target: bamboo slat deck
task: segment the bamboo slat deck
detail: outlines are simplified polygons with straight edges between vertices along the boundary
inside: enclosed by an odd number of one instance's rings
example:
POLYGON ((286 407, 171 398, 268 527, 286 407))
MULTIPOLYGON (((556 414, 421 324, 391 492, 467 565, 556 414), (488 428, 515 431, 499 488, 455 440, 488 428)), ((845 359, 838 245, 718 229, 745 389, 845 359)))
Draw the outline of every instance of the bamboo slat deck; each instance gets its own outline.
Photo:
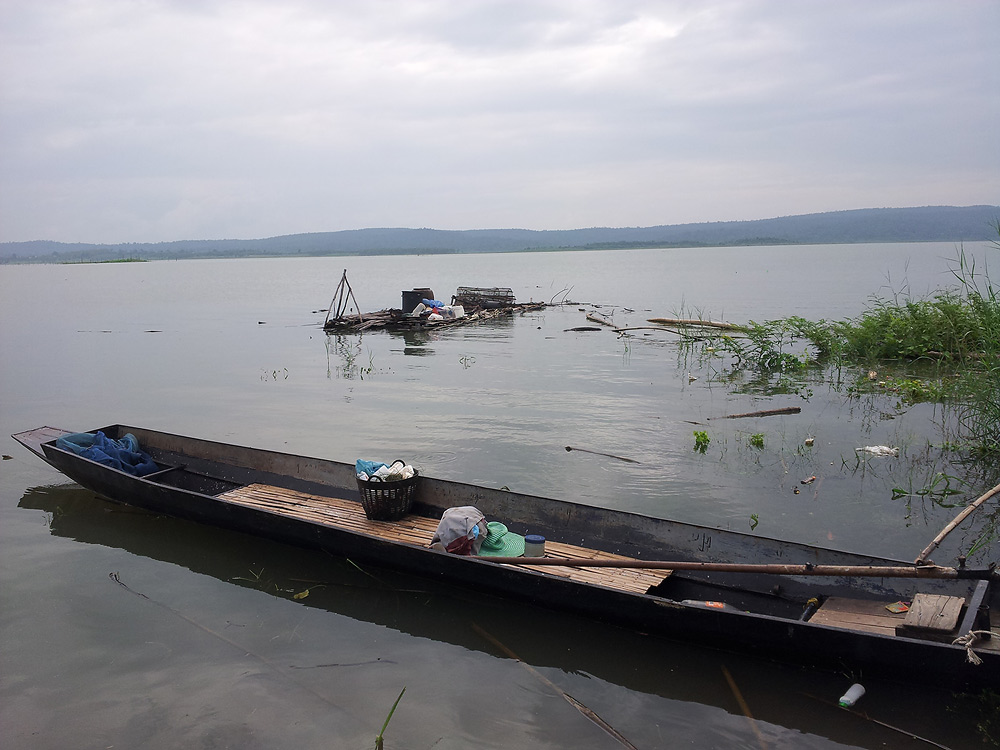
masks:
MULTIPOLYGON (((308 521, 337 527, 391 541, 402 542, 424 547, 429 545, 437 527, 437 520, 411 514, 398 521, 389 522, 368 520, 358 501, 309 494, 264 484, 252 484, 222 493, 218 497, 226 501, 308 521)), ((635 593, 645 593, 670 575, 670 570, 641 570, 622 568, 581 568, 557 566, 525 566, 517 566, 573 580, 635 593)), ((622 556, 572 545, 546 541, 546 557, 565 557, 616 560, 629 559, 622 556)))

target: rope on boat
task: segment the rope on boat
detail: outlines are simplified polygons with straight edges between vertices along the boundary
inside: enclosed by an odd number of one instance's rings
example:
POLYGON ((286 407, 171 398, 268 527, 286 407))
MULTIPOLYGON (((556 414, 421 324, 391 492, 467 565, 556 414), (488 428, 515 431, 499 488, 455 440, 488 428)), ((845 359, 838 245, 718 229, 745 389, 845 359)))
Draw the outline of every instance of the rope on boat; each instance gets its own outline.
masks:
POLYGON ((973 630, 953 640, 951 645, 959 645, 965 647, 967 652, 967 661, 974 665, 978 665, 982 663, 982 659, 977 655, 973 649, 973 645, 980 639, 984 639, 992 635, 991 631, 985 630, 973 630))

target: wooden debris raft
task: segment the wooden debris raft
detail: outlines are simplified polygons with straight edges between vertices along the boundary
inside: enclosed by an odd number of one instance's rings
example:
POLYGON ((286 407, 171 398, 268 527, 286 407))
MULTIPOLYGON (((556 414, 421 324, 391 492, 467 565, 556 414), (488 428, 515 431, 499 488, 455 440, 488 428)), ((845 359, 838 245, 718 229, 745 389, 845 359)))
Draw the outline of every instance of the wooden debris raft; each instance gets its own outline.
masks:
POLYGON ((424 316, 411 316, 403 313, 401 309, 384 309, 380 311, 354 315, 345 315, 327 320, 323 327, 326 332, 362 332, 367 330, 382 329, 401 331, 422 330, 430 330, 438 328, 465 325, 506 317, 519 313, 546 308, 546 303, 516 303, 504 307, 473 309, 466 307, 464 316, 456 318, 445 318, 441 320, 430 320, 424 316))
MULTIPOLYGON (((421 314, 404 313, 402 309, 387 308, 380 311, 362 314, 347 277, 346 268, 327 312, 323 327, 325 332, 360 332, 373 329, 408 330, 419 330, 473 323, 546 307, 544 303, 517 304, 511 288, 493 288, 459 287, 452 299, 451 305, 444 308, 440 319, 430 320, 431 309, 421 314), (348 314, 348 305, 352 302, 357 314, 348 314), (451 306, 463 308, 456 316, 451 310, 451 306)), ((434 296, 430 289, 414 290, 434 296)), ((403 292, 404 302, 408 293, 403 292)))

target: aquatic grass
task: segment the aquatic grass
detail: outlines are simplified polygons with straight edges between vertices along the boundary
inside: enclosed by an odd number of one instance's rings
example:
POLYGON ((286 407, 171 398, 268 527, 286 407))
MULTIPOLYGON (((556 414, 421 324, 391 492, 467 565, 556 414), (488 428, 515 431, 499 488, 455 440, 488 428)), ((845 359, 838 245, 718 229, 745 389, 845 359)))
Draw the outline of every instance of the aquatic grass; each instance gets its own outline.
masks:
POLYGON ((801 336, 800 329, 796 319, 786 319, 759 323, 751 320, 740 335, 725 335, 720 338, 721 348, 733 355, 735 369, 752 370, 762 374, 769 374, 804 370, 808 365, 810 358, 806 352, 794 354, 789 350, 801 336))
POLYGON ((955 702, 947 707, 947 711, 960 712, 965 716, 971 709, 976 719, 976 728, 984 746, 1000 747, 1000 692, 986 688, 977 693, 973 692, 959 693, 954 696, 955 702))
MULTIPOLYGON (((980 272, 972 260, 961 249, 956 267, 951 271, 961 285, 968 305, 975 312, 979 349, 964 361, 957 387, 961 389, 963 397, 955 409, 960 435, 974 445, 979 453, 993 455, 1000 453, 1000 290, 993 286, 986 267, 980 272)), ((993 225, 1000 236, 1000 219, 993 225)), ((1000 241, 993 241, 993 248, 1000 251, 1000 241)))
POLYGON ((968 295, 955 290, 945 290, 928 299, 888 300, 873 298, 869 307, 860 317, 833 325, 832 332, 840 337, 839 356, 863 363, 872 363, 887 360, 914 360, 925 358, 964 360, 983 350, 988 335, 985 328, 992 313, 989 306, 970 299, 968 295))
POLYGON ((955 504, 944 503, 945 498, 962 493, 966 490, 954 488, 951 483, 961 485, 966 483, 959 477, 947 474, 943 472, 936 472, 929 482, 918 489, 897 487, 892 488, 892 495, 893 499, 910 496, 929 497, 937 504, 948 508, 955 507, 955 504))
MULTIPOLYGON (((919 300, 899 293, 890 298, 872 297, 866 310, 858 317, 841 321, 809 321, 797 316, 760 323, 753 321, 735 331, 705 331, 697 338, 680 342, 683 356, 697 354, 717 382, 723 382, 735 392, 758 395, 796 394, 808 400, 812 393, 808 385, 822 372, 834 372, 833 387, 846 387, 847 395, 896 395, 899 400, 896 410, 918 403, 942 403, 957 427, 956 441, 981 455, 994 456, 1000 452, 1000 292, 991 282, 986 265, 981 270, 962 247, 950 271, 959 285, 919 300)), ((994 249, 1000 250, 1000 241, 993 241, 994 249)), ((1000 237, 1000 220, 994 225, 1000 237)))
POLYGON ((375 739, 375 746, 376 750, 383 750, 384 744, 383 735, 406 689, 405 685, 396 699, 388 714, 382 727, 375 739))
POLYGON ((986 548, 994 542, 1000 537, 997 527, 997 519, 992 517, 987 527, 972 544, 966 553, 966 557, 971 557, 981 550, 986 548))
POLYGON ((711 439, 706 431, 701 431, 697 430, 693 432, 695 440, 694 445, 694 451, 695 451, 701 454, 705 454, 711 441, 711 439))

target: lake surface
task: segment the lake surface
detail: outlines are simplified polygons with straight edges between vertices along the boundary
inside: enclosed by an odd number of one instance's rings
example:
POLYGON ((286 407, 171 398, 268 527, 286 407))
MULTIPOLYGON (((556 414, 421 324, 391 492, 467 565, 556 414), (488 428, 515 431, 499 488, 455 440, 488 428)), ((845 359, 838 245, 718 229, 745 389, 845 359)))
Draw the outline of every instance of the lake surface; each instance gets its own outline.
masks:
MULTIPOLYGON (((701 316, 738 323, 789 316, 836 319, 859 315, 872 294, 920 296, 952 283, 956 245, 915 244, 197 261, 86 265, 0 266, 0 423, 5 459, 0 467, 1 643, 0 726, 4 747, 370 747, 400 689, 408 688, 386 732, 386 747, 621 747, 531 673, 496 650, 485 631, 640 747, 910 747, 901 733, 831 706, 852 679, 674 643, 468 593, 231 533, 116 507, 74 486, 5 436, 43 424, 83 430, 120 422, 229 442, 344 460, 406 458, 431 476, 561 498, 854 551, 911 559, 984 487, 971 478, 953 498, 918 493, 941 473, 960 474, 943 451, 938 409, 850 397, 835 373, 820 374, 798 393, 762 397, 741 393, 723 378, 724 362, 680 349, 675 335, 656 331, 576 331, 595 310, 621 327, 645 325, 649 317, 701 316), (506 320, 419 334, 323 335, 321 322, 345 267, 362 312, 399 306, 402 289, 428 286, 445 300, 460 286, 511 287, 519 301, 573 301, 506 320), (735 421, 720 416, 783 406, 801 406, 797 415, 735 421), (871 444, 900 447, 900 459, 861 459, 855 449, 871 444), (695 429, 712 438, 704 455, 693 450, 695 429)), ((885 675, 864 675, 868 715, 952 747, 976 746, 974 714, 948 694, 904 692, 885 675)), ((976 517, 947 538, 939 563, 969 549, 984 531, 976 517)), ((964 246, 982 264, 998 253, 984 242, 964 246)), ((995 543, 980 555, 996 560, 995 543)))

